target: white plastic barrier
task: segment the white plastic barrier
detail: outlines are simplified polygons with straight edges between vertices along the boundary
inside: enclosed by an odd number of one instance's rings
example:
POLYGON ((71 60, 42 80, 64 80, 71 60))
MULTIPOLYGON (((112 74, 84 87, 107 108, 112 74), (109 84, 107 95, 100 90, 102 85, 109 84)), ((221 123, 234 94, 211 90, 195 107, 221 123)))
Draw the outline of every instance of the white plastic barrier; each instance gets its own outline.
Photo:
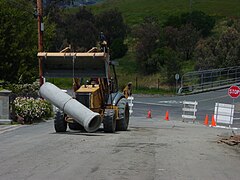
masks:
POLYGON ((133 103, 134 97, 133 96, 129 96, 128 99, 129 106, 129 110, 130 116, 133 112, 133 103))
POLYGON ((230 104, 216 103, 215 106, 214 117, 216 121, 216 123, 221 123, 231 125, 233 124, 234 109, 234 105, 230 104))
POLYGON ((193 121, 193 123, 196 119, 196 115, 198 102, 194 101, 196 102, 188 101, 183 101, 183 106, 182 110, 183 112, 182 117, 184 122, 185 119, 192 119, 193 121))

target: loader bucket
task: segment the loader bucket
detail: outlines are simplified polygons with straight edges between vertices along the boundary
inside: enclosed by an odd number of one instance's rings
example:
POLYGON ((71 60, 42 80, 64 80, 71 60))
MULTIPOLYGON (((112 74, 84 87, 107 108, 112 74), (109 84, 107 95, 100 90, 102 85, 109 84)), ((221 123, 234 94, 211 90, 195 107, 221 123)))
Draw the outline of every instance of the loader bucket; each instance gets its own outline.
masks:
POLYGON ((65 78, 84 77, 107 77, 108 67, 109 69, 108 62, 108 57, 105 52, 91 53, 63 53, 47 52, 49 53, 44 52, 40 52, 39 54, 38 52, 38 57, 42 57, 42 66, 43 76, 46 77, 61 77, 65 78))

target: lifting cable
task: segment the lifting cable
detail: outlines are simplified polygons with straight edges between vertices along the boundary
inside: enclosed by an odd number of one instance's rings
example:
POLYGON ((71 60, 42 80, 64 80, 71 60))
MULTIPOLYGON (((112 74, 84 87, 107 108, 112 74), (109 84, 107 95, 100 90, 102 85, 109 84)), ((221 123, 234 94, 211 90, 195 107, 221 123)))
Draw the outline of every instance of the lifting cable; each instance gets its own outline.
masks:
MULTIPOLYGON (((75 79, 74 81, 75 75, 75 65, 76 53, 74 53, 72 61, 72 75, 73 79, 72 77, 73 85, 75 83, 75 79)), ((72 86, 73 90, 72 97, 74 96, 74 86, 72 86)))

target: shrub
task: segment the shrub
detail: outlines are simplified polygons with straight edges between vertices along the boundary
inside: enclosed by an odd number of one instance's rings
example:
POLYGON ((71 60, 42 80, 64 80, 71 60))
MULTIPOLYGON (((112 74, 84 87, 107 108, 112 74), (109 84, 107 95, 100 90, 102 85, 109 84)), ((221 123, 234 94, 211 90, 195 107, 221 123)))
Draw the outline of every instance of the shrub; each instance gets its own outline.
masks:
POLYGON ((179 28, 184 25, 189 24, 191 24, 196 30, 200 32, 203 37, 206 37, 211 34, 211 30, 214 28, 215 24, 215 18, 204 13, 205 12, 199 11, 194 11, 190 13, 183 13, 179 16, 169 16, 167 20, 164 25, 166 28, 166 26, 170 26, 174 27, 179 28))
POLYGON ((124 43, 122 39, 119 38, 112 41, 114 42, 111 45, 110 49, 111 49, 110 53, 111 55, 111 59, 115 59, 123 57, 126 53, 128 49, 127 45, 125 44, 124 43))
POLYGON ((37 120, 41 120, 45 118, 47 118, 51 116, 52 108, 51 103, 50 105, 47 101, 40 98, 35 99, 31 97, 18 97, 14 100, 13 104, 15 113, 17 117, 23 118, 24 123, 31 123, 37 120))
POLYGON ((14 95, 17 96, 32 96, 36 97, 38 96, 38 92, 40 87, 39 80, 36 81, 31 84, 9 84, 4 87, 6 89, 11 90, 14 95))

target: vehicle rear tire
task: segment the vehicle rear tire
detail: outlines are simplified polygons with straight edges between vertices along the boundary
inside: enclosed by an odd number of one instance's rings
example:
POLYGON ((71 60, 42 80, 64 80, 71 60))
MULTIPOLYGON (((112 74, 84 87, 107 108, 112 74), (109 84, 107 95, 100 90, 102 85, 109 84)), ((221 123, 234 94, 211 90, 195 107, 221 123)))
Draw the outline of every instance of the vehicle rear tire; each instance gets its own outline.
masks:
POLYGON ((117 104, 119 111, 119 120, 117 120, 116 125, 116 130, 119 131, 127 131, 129 123, 129 106, 126 98, 122 98, 118 103, 118 106, 117 104))
POLYGON ((61 111, 57 111, 55 117, 54 123, 54 127, 56 132, 66 132, 67 126, 67 122, 65 121, 65 117, 63 112, 61 111))
POLYGON ((114 133, 116 129, 116 117, 115 110, 111 109, 106 109, 104 115, 103 124, 104 132, 109 133, 114 133))
POLYGON ((74 130, 84 130, 84 127, 80 124, 76 122, 72 122, 74 123, 68 123, 69 129, 74 130))

